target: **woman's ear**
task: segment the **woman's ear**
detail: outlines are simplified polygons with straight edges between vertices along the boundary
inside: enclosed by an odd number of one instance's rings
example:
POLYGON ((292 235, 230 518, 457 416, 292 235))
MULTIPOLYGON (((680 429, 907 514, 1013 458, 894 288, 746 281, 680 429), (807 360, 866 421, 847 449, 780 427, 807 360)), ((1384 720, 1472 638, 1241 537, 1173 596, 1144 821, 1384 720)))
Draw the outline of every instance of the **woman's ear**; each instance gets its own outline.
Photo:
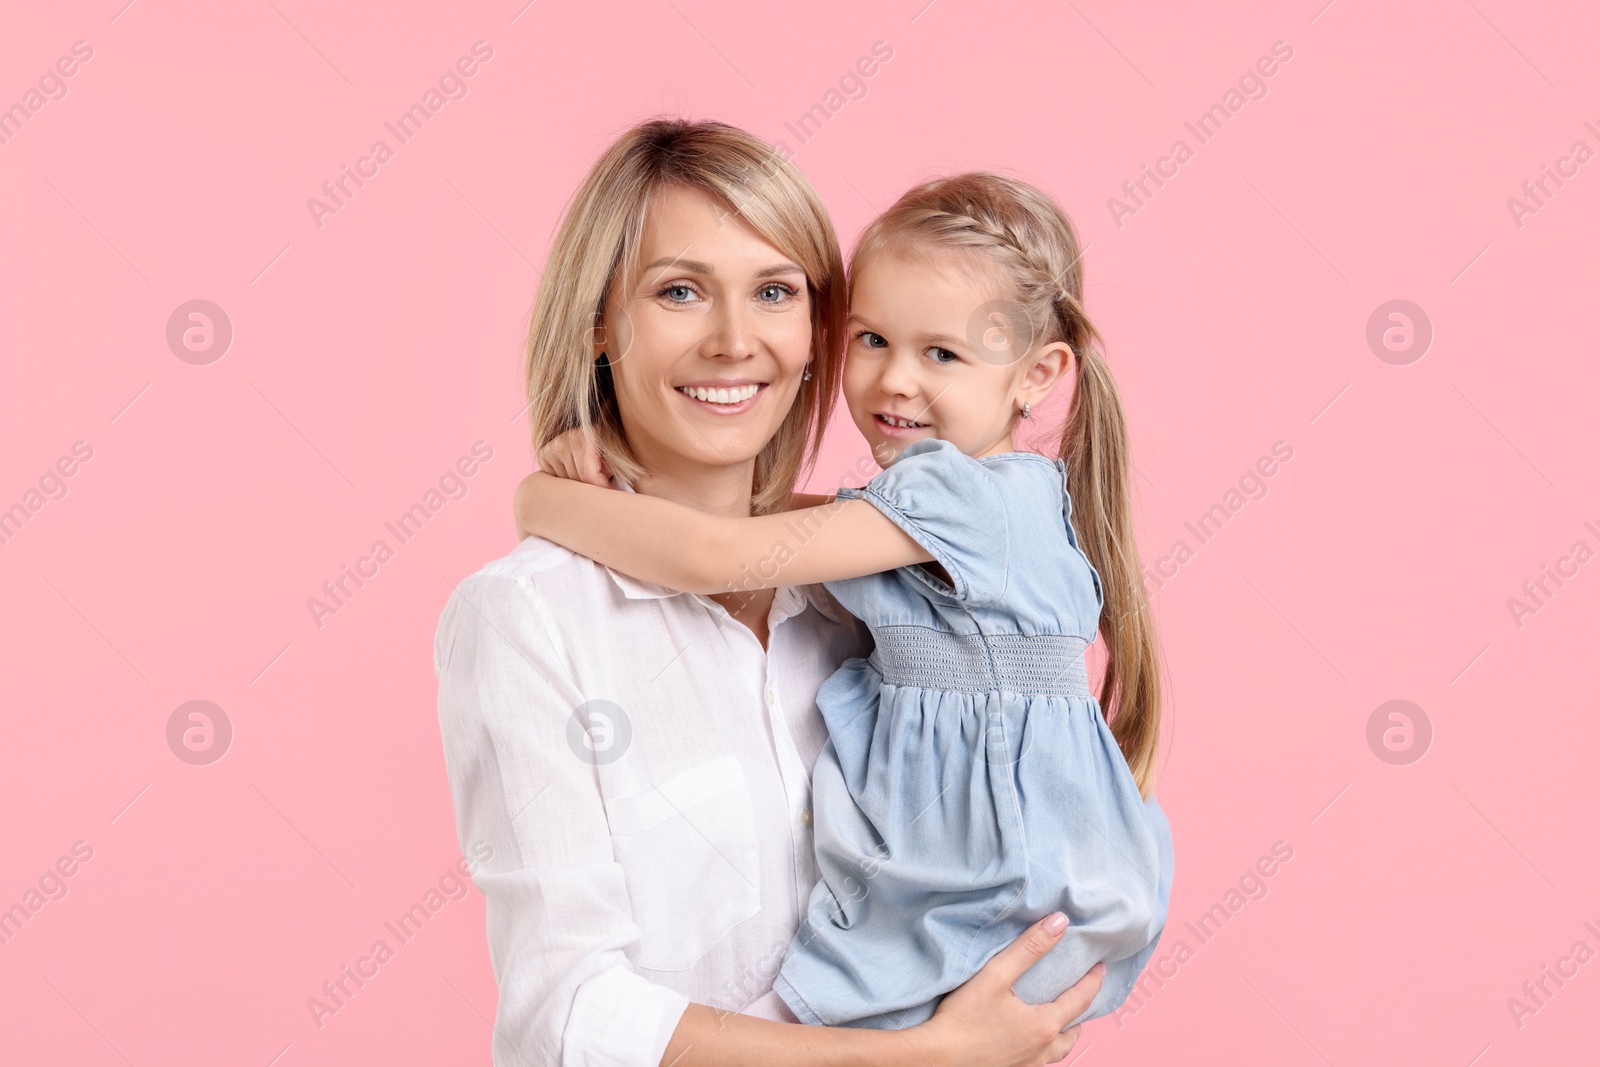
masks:
POLYGON ((1053 342, 1042 349, 1023 376, 1018 388, 1018 398, 1037 407, 1047 398, 1064 375, 1073 369, 1075 356, 1070 346, 1064 342, 1053 342))

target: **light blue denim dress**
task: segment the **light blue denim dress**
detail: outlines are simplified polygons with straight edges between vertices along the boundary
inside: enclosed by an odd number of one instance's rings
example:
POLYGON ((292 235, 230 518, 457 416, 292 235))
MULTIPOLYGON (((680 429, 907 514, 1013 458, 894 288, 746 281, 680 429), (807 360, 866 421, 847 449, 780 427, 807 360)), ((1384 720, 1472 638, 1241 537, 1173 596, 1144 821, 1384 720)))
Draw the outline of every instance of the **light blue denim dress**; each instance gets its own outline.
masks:
POLYGON ((877 644, 870 659, 850 659, 824 683, 817 700, 830 734, 812 778, 816 849, 821 875, 774 986, 796 1016, 807 1023, 900 1029, 926 1021, 941 1000, 1035 921, 1059 909, 1071 920, 1062 941, 1016 983, 1018 996, 1034 1005, 1056 998, 1101 960, 1108 965, 1102 989, 1078 1022, 1110 1013, 1125 1000, 1165 926, 1173 866, 1169 824, 1155 800, 1144 801, 1089 687, 1083 653, 1098 631, 1101 581, 1076 544, 1061 462, 1026 452, 972 459, 944 440, 914 442, 863 489, 841 488, 838 497, 867 499, 927 550, 951 576, 949 585, 920 566, 827 584, 839 602, 869 626, 877 644))

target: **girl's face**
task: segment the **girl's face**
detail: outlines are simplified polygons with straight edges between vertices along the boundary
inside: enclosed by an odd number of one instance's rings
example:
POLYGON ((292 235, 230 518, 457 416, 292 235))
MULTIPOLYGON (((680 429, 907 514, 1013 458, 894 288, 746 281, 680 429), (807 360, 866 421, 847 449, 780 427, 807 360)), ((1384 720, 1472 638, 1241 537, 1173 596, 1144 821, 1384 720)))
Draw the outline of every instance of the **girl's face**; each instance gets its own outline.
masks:
POLYGON ((852 418, 881 466, 887 466, 909 443, 926 438, 949 440, 969 456, 980 457, 1015 450, 1012 433, 1025 401, 1037 409, 1067 366, 1072 350, 1060 342, 1033 347, 1030 337, 1017 337, 1009 302, 997 298, 996 288, 955 253, 913 249, 883 252, 858 265, 853 283, 843 390, 852 418))
POLYGON ((777 431, 792 408, 811 349, 812 325, 809 293, 803 268, 755 233, 725 207, 699 190, 671 185, 654 195, 643 230, 639 270, 626 292, 619 274, 606 303, 603 338, 597 338, 596 351, 608 353, 624 431, 635 454, 653 472, 682 474, 695 467, 725 467, 752 462, 777 431))

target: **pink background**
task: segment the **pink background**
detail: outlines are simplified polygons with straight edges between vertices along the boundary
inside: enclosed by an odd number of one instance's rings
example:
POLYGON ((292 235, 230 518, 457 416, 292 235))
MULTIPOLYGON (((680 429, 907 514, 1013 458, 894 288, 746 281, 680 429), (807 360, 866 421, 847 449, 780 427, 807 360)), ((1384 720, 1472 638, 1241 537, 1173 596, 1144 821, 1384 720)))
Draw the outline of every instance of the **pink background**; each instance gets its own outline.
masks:
MULTIPOLYGON (((530 465, 519 383, 521 330, 559 210, 598 151, 630 122, 661 111, 720 118, 789 145, 849 242, 876 210, 921 177, 975 167, 1008 169, 1058 196, 1088 243, 1089 300, 1132 415, 1142 542, 1150 564, 1183 539, 1194 555, 1151 586, 1172 681, 1160 796, 1173 822, 1179 868, 1162 958, 1182 939, 1193 952, 1135 1011, 1088 1025, 1077 1054, 1097 1063, 1546 1065, 1591 1062, 1600 1026, 1600 960, 1587 963, 1537 1011, 1514 1019, 1506 1001, 1581 940, 1600 952, 1595 769, 1600 562, 1589 562, 1520 620, 1506 603, 1581 540, 1600 551, 1594 416, 1600 162, 1590 162, 1519 226, 1506 202, 1581 139, 1600 150, 1599 17, 1572 4, 1239 2, 1204 12, 1166 4, 736 3, 358 5, 104 0, 29 6, 0 32, 0 106, 16 102, 80 39, 94 55, 0 150, 5 255, 0 258, 0 509, 19 503, 79 440, 94 453, 0 550, 5 636, 0 906, 19 901, 78 840, 94 854, 0 951, 0 1030, 5 1062, 80 1064, 487 1063, 495 996, 478 894, 450 903, 320 1030, 305 1005, 459 857, 436 717, 431 637, 451 584, 511 548, 510 491, 530 465), (476 40, 495 51, 454 100, 319 229, 305 203, 350 164, 476 40), (320 629, 305 605, 481 439, 495 458, 320 629), (180 762, 165 739, 173 709, 198 698, 223 708, 235 732, 225 758, 206 767, 180 762), (233 323, 232 347, 208 366, 180 361, 165 341, 168 316, 192 299, 215 301, 233 323), (1392 766, 1368 747, 1368 717, 1389 699, 1414 701, 1434 731, 1424 759, 1392 766), (1394 366, 1368 348, 1368 317, 1395 298, 1420 305, 1435 334, 1421 360, 1394 366), (1185 129, 1280 39, 1294 54, 1208 144, 1185 129), (786 129, 881 39, 894 57, 804 146, 786 129), (1281 440, 1294 454, 1207 544, 1186 529, 1281 440), (1185 931, 1281 840, 1294 855, 1205 945, 1185 931), (1106 202, 1181 137, 1196 154, 1119 226, 1106 202)), ((862 447, 841 423, 811 485, 829 488, 862 447)))

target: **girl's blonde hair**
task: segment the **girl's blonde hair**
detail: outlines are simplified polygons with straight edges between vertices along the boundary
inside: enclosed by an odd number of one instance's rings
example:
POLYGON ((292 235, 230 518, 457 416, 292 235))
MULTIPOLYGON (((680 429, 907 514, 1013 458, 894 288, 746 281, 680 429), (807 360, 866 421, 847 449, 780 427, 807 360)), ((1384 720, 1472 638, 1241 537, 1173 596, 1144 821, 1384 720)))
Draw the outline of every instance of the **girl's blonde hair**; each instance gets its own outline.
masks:
POLYGON ((635 483, 645 471, 626 441, 614 395, 603 387, 592 347, 614 282, 631 289, 649 203, 658 190, 673 185, 695 188, 710 196, 803 269, 809 289, 812 323, 812 374, 784 422, 756 458, 751 514, 784 511, 799 475, 812 463, 840 384, 846 298, 842 259, 829 216, 807 180, 771 147, 749 133, 718 122, 655 119, 628 129, 596 162, 570 202, 558 230, 533 307, 526 346, 526 386, 535 449, 574 427, 590 431, 606 464, 622 480, 635 483))
POLYGON ((1159 656, 1133 530, 1130 502, 1128 435, 1122 405, 1108 366, 1098 350, 1103 341, 1084 311, 1082 253, 1072 222, 1048 196, 1026 183, 992 173, 969 173, 932 181, 907 192, 863 233, 852 259, 852 279, 868 257, 884 251, 973 250, 1003 284, 1005 314, 1021 353, 1058 340, 1069 345, 1077 357, 1076 389, 1060 441, 1059 456, 1067 462, 1067 490, 1081 547, 1100 578, 1104 604, 1099 628, 1105 639, 1107 661, 1099 698, 1111 729, 1144 797, 1148 798, 1153 784, 1160 715, 1159 656))

